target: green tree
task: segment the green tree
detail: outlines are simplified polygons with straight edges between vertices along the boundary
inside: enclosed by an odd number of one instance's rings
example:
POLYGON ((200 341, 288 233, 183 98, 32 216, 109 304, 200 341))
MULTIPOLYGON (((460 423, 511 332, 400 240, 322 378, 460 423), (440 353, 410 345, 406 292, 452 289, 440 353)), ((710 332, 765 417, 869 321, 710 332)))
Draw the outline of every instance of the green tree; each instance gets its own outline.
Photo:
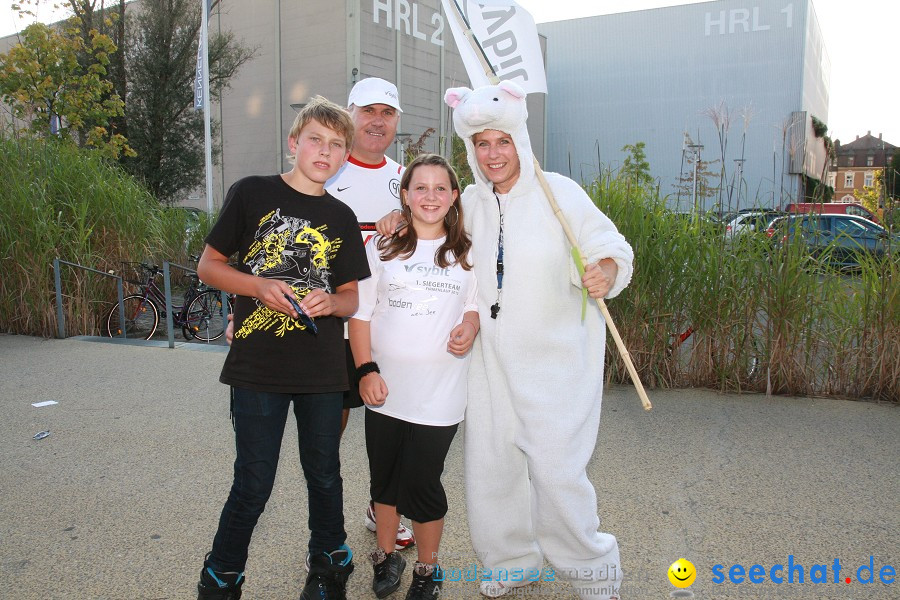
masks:
POLYGON ((892 159, 887 166, 886 181, 886 189, 887 195, 895 200, 900 200, 900 150, 896 150, 893 155, 892 159))
POLYGON ((124 136, 109 131, 110 120, 123 114, 123 103, 106 77, 110 54, 116 49, 109 37, 93 31, 87 42, 77 33, 78 19, 71 19, 57 29, 37 22, 20 32, 20 42, 0 57, 0 92, 4 101, 11 106, 14 115, 26 123, 31 134, 40 137, 51 136, 51 127, 61 138, 73 140, 82 146, 92 146, 100 149, 109 156, 134 155, 124 136), (78 56, 88 56, 92 59, 82 64, 78 56))
MULTIPOLYGON (((125 42, 125 0, 109 0, 109 8, 106 0, 64 0, 66 4, 77 19, 77 32, 87 43, 95 33, 109 37, 117 49, 123 49, 125 42)), ((113 85, 113 92, 124 100, 126 96, 126 74, 123 51, 110 52, 107 78, 113 85)), ((115 132, 128 137, 123 114, 110 120, 111 127, 115 132)), ((79 62, 84 66, 90 65, 92 59, 87 53, 80 53, 79 62)), ((41 0, 25 0, 25 4, 35 4, 41 0)))
POLYGON ((450 155, 448 159, 457 174, 460 186, 463 190, 467 186, 475 182, 470 166, 468 162, 467 153, 464 140, 454 133, 451 136, 451 144, 450 155))
POLYGON ((622 151, 627 153, 621 170, 626 179, 639 186, 652 186, 654 180, 650 172, 650 163, 646 160, 645 145, 644 141, 623 146, 622 151))
MULTIPOLYGON (((168 203, 177 201, 180 195, 200 185, 204 174, 204 137, 202 113, 194 111, 193 83, 196 73, 197 46, 202 18, 200 3, 193 0, 160 0, 143 3, 141 11, 130 13, 127 26, 125 54, 128 83, 125 113, 131 143, 138 153, 138 157, 124 161, 125 168, 144 181, 158 199, 168 203)), ((241 66, 254 56, 256 50, 243 46, 230 31, 219 35, 211 35, 209 45, 210 85, 212 96, 217 96, 228 87, 229 80, 241 66)))
POLYGON ((720 170, 713 170, 720 160, 706 161, 701 159, 697 161, 696 182, 696 198, 694 198, 694 155, 688 155, 685 160, 684 170, 676 181, 674 185, 679 203, 684 199, 689 203, 696 201, 696 206, 691 206, 702 211, 705 207, 705 200, 716 196, 721 188, 713 183, 720 181, 720 170))
POLYGON ((854 197, 867 209, 874 214, 878 214, 880 204, 883 198, 883 172, 879 171, 875 175, 873 186, 865 186, 862 190, 856 189, 853 190, 854 197))

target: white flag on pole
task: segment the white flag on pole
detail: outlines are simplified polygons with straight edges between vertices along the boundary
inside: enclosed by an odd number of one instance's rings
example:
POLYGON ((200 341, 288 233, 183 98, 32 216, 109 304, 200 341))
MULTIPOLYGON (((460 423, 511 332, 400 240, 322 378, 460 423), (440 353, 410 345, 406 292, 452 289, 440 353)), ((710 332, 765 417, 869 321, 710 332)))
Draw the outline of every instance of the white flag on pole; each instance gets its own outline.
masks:
POLYGON ((491 84, 490 79, 479 59, 475 45, 466 36, 464 23, 457 10, 458 5, 469 24, 471 31, 500 80, 513 80, 528 93, 536 92, 546 93, 547 89, 543 58, 534 21, 531 15, 512 0, 441 0, 446 17, 473 88, 491 84))

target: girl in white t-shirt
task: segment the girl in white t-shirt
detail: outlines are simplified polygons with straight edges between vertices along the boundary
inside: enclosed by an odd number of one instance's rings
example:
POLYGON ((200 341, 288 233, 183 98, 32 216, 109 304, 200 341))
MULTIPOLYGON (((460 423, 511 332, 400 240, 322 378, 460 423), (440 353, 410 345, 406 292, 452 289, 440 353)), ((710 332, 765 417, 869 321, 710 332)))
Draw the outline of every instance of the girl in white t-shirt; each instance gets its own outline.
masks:
POLYGON ((398 590, 406 561, 394 548, 400 513, 411 519, 419 553, 407 599, 433 598, 443 578, 436 561, 448 502, 440 480, 446 455, 466 408, 468 355, 480 327, 477 310, 475 277, 468 255, 471 243, 464 229, 457 176, 445 159, 434 154, 420 155, 407 168, 401 180, 401 209, 410 229, 407 235, 379 238, 366 246, 372 277, 359 283, 359 310, 349 322, 350 342, 357 369, 360 394, 366 406, 366 439, 370 468, 371 492, 376 514, 378 549, 371 555, 374 567, 373 590, 380 599, 398 590))

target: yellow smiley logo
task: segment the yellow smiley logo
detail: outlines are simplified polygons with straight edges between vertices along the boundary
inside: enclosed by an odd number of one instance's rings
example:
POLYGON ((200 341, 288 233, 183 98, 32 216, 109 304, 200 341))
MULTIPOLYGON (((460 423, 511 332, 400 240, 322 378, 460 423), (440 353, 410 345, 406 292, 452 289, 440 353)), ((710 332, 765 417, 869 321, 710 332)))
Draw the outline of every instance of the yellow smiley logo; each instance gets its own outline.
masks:
POLYGON ((697 572, 693 564, 684 558, 680 558, 670 566, 667 573, 670 581, 675 587, 682 588, 687 588, 695 581, 697 572))

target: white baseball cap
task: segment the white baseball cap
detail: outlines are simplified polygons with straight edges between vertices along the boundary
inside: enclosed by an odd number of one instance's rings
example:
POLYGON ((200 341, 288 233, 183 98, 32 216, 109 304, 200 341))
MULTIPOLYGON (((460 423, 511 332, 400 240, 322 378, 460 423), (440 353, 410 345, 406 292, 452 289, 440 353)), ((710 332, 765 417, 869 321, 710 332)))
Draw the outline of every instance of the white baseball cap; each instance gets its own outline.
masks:
POLYGON ((383 79, 374 77, 370 77, 361 80, 354 85, 349 95, 348 101, 348 105, 355 105, 359 107, 368 106, 374 104, 384 104, 396 108, 399 112, 403 112, 400 107, 398 90, 395 85, 383 79))

